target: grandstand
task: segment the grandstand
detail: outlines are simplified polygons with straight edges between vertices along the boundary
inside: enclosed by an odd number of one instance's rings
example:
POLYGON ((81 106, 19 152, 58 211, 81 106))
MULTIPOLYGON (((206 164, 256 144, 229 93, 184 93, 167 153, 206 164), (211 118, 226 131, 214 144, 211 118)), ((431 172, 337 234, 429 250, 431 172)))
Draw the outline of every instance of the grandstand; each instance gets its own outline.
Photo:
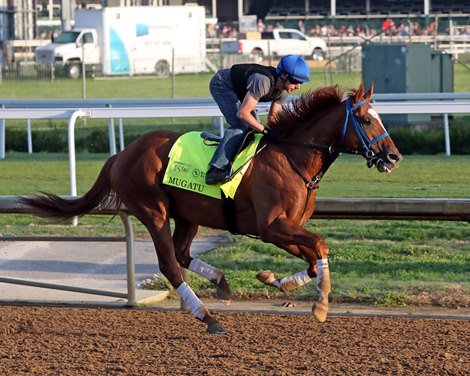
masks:
POLYGON ((328 23, 334 25, 346 24, 346 25, 362 23, 380 31, 381 21, 392 17, 396 22, 417 22, 423 27, 432 22, 436 22, 439 32, 445 33, 448 29, 450 19, 455 25, 470 25, 470 1, 442 0, 429 0, 428 9, 422 0, 389 0, 385 1, 375 0, 337 0, 332 10, 331 0, 291 0, 287 3, 283 0, 273 0, 272 5, 264 18, 265 23, 288 27, 296 27, 299 20, 303 20, 308 31, 319 23, 328 23))
POLYGON ((389 0, 385 1, 375 0, 337 0, 333 10, 331 6, 331 0, 291 0, 287 3, 282 0, 273 0, 270 8, 265 19, 299 18, 298 17, 310 18, 339 17, 341 18, 361 16, 366 17, 386 17, 391 15, 400 16, 419 15, 433 17, 443 15, 470 16, 470 2, 466 1, 440 0, 429 0, 429 10, 426 9, 423 0, 389 0))
MULTIPOLYGON (((187 3, 196 3, 206 8, 206 17, 215 18, 222 22, 230 22, 237 23, 239 14, 253 14, 267 23, 279 24, 286 27, 296 25, 299 20, 304 20, 307 26, 320 22, 336 23, 341 22, 353 23, 357 19, 375 24, 389 17, 396 19, 409 19, 423 23, 430 19, 452 19, 458 24, 466 25, 470 24, 470 0, 430 0, 426 3, 422 0, 334 0, 291 0, 287 2, 283 0, 266 0, 262 1, 250 0, 233 0, 229 2, 222 0, 71 0, 77 8, 95 8, 106 4, 110 6, 123 5, 127 6, 146 5, 183 5, 187 3)), ((37 15, 37 19, 41 25, 55 20, 55 26, 60 18, 60 8, 63 0, 35 0, 37 15)), ((9 0, 0 0, 5 3, 9 0)), ((32 0, 19 0, 23 2, 32 0)))

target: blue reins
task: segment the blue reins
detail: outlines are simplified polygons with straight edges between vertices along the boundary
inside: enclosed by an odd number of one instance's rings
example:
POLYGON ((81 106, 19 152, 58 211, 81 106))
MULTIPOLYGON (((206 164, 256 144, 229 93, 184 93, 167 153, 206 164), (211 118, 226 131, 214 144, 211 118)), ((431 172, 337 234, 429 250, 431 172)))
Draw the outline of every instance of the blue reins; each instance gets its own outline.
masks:
POLYGON ((365 153, 369 153, 371 145, 377 142, 383 138, 389 136, 389 133, 385 131, 384 133, 370 140, 360 124, 357 119, 353 112, 355 110, 364 104, 369 104, 369 102, 365 100, 357 103, 351 108, 351 102, 349 97, 346 101, 346 118, 344 124, 341 140, 341 145, 343 145, 347 129, 349 123, 349 119, 351 119, 354 127, 355 132, 357 136, 361 143, 365 153))

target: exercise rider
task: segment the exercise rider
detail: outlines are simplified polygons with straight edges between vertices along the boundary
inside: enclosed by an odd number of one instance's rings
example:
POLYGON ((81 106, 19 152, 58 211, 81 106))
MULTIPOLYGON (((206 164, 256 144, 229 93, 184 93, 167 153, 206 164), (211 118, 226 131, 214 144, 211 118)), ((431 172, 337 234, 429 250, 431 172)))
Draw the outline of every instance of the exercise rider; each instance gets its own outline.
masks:
POLYGON ((251 129, 269 135, 270 130, 258 121, 255 111, 256 106, 258 102, 272 102, 268 115, 268 123, 272 121, 275 116, 282 108, 282 104, 290 93, 300 88, 301 84, 309 81, 310 70, 306 62, 302 57, 295 55, 287 55, 279 61, 277 68, 255 64, 237 64, 227 69, 219 70, 211 80, 209 87, 211 94, 229 125, 209 164, 210 166, 205 178, 207 184, 225 183, 231 172, 231 165, 242 144, 246 134, 251 129))

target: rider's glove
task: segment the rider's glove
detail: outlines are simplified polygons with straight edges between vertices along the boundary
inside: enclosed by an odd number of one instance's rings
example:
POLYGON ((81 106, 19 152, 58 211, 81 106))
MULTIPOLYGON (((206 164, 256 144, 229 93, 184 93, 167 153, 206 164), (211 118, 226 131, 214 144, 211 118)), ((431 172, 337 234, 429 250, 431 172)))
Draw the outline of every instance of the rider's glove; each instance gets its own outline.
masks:
POLYGON ((279 130, 267 128, 265 127, 262 132, 265 136, 270 142, 276 142, 280 141, 281 137, 279 130))

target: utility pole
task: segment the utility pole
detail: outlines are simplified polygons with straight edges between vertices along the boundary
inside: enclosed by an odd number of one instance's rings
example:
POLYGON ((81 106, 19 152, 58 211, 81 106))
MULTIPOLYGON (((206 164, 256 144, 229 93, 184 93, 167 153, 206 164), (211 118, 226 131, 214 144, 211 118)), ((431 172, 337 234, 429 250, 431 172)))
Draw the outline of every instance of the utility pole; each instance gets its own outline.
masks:
POLYGON ((61 0, 61 25, 62 31, 72 30, 72 21, 74 18, 74 11, 76 7, 76 3, 75 0, 61 0))

